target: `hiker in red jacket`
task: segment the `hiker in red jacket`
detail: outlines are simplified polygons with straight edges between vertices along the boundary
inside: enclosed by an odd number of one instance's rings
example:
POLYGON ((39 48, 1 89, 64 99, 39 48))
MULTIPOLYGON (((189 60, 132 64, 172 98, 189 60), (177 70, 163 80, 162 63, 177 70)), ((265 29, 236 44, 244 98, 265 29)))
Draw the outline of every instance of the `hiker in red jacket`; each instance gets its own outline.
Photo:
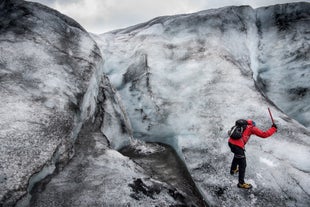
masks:
MULTIPOLYGON (((266 138, 269 137, 274 134, 277 130, 277 126, 274 124, 272 124, 272 127, 266 131, 261 130, 255 126, 255 122, 251 120, 243 120, 248 124, 244 126, 244 130, 240 139, 234 139, 230 136, 229 141, 228 139, 228 144, 231 150, 234 154, 234 157, 232 161, 230 172, 232 175, 238 172, 239 172, 239 182, 237 186, 240 188, 243 188, 248 189, 252 188, 252 185, 244 182, 245 172, 246 167, 245 146, 249 139, 252 134, 256 135, 262 138, 266 138)), ((229 133, 231 136, 230 132, 229 133)))

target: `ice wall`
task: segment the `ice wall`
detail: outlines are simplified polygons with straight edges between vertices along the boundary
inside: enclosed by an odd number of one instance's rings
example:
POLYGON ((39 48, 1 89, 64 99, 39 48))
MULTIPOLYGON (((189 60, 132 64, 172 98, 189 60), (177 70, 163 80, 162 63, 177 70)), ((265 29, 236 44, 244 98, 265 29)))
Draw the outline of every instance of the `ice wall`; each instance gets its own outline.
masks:
MULTIPOLYGON (((91 120, 99 107, 97 98, 98 94, 110 89, 109 80, 103 73, 103 61, 100 50, 95 42, 91 37, 78 23, 56 11, 36 3, 11 0, 9 1, 1 1, 0 8, 0 118, 0 206, 14 206, 19 199, 18 206, 27 206, 31 197, 30 192, 36 183, 53 173, 57 167, 61 169, 74 155, 73 145, 83 123, 87 120, 91 120)), ((116 143, 111 140, 111 145, 118 147, 123 143, 130 142, 130 126, 122 116, 121 111, 116 113, 112 110, 107 110, 111 116, 119 115, 119 122, 123 121, 123 125, 116 126, 114 132, 121 140, 116 143), (123 132, 118 134, 116 128, 123 132)), ((116 96, 116 92, 100 99, 102 104, 116 96)), ((103 134, 108 125, 106 121, 103 125, 103 134)))
POLYGON ((310 51, 309 26, 310 8, 309 3, 302 3, 298 4, 291 4, 279 5, 268 8, 261 8, 257 10, 257 22, 259 39, 258 46, 258 67, 255 69, 257 74, 256 79, 259 86, 269 99, 275 103, 279 108, 290 116, 298 121, 305 126, 309 128, 310 124, 310 84, 309 67, 310 51))
MULTIPOLYGON (((305 158, 309 156, 309 131, 282 112, 257 89, 264 80, 256 78, 261 75, 261 65, 260 56, 267 48, 261 49, 260 43, 269 33, 265 32, 263 38, 260 24, 273 24, 275 13, 269 16, 260 14, 263 9, 257 11, 245 6, 243 7, 229 7, 183 15, 160 17, 138 25, 104 34, 98 42, 105 57, 104 71, 118 90, 124 102, 136 138, 168 144, 174 147, 186 164, 196 183, 210 205, 219 206, 236 206, 249 204, 259 206, 274 204, 303 206, 308 204, 309 190, 303 183, 309 183, 309 165, 305 158), (272 125, 266 108, 270 106, 279 126, 279 132, 268 140, 260 140, 253 137, 249 144, 247 152, 249 165, 248 164, 247 178, 255 187, 252 195, 240 194, 236 186, 236 178, 231 178, 228 171, 232 157, 227 144, 227 131, 238 118, 254 119, 259 127, 266 130, 272 125), (290 156, 296 151, 300 152, 299 156, 290 156)), ((308 16, 308 10, 303 9, 307 4, 291 4, 304 15, 308 16)), ((290 24, 299 24, 299 21, 294 21, 290 24)), ((281 10, 284 15, 289 11, 281 10)), ((278 7, 270 7, 270 11, 278 7)), ((307 19, 300 19, 301 23, 307 19)), ((273 47, 267 49, 272 51, 273 47)))

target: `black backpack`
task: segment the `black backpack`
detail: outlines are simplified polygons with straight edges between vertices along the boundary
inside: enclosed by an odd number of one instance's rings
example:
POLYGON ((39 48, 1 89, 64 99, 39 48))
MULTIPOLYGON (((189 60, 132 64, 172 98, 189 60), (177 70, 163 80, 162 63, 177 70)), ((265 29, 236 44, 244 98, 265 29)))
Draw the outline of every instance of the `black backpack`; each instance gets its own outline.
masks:
POLYGON ((229 130, 228 134, 232 139, 237 140, 241 138, 243 133, 247 126, 248 125, 247 120, 241 119, 240 119, 235 122, 235 126, 232 127, 231 130, 229 130))

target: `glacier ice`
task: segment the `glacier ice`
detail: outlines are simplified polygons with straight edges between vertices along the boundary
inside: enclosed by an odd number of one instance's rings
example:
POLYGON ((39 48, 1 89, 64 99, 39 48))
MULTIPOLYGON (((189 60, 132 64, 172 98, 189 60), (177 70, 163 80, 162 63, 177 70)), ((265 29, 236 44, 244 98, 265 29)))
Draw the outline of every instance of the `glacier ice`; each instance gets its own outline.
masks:
POLYGON ((310 86, 309 79, 309 52, 310 48, 309 31, 309 13, 307 3, 302 6, 294 4, 286 4, 288 5, 276 6, 258 10, 258 15, 262 17, 258 22, 259 38, 258 56, 259 66, 256 68, 257 72, 256 80, 261 80, 259 85, 261 89, 268 97, 272 101, 282 110, 290 116, 298 121, 308 128, 310 126, 309 113, 310 94, 309 90, 310 86), (266 20, 270 15, 273 19, 266 20), (282 10, 286 11, 284 14, 282 10))
POLYGON ((146 141, 165 143, 174 147, 184 161, 201 192, 211 206, 236 206, 251 203, 256 206, 263 206, 271 204, 302 206, 309 206, 309 161, 309 130, 291 118, 307 126, 308 96, 308 59, 307 54, 309 15, 309 3, 298 3, 296 4, 278 5, 254 10, 249 7, 228 7, 220 9, 203 11, 197 13, 155 18, 151 21, 124 29, 114 31, 95 37, 105 58, 104 71, 109 77, 112 83, 118 90, 122 98, 132 125, 134 137, 146 141), (246 178, 255 185, 252 193, 241 192, 235 187, 237 180, 229 176, 228 170, 232 157, 227 146, 226 132, 237 118, 249 118, 255 120, 259 128, 266 129, 272 125, 267 110, 270 106, 279 128, 277 135, 264 141, 253 137, 247 147, 248 164, 246 178), (289 25, 289 29, 281 27, 280 23, 289 25), (299 53, 300 59, 292 61, 299 53), (291 99, 292 94, 298 98, 291 99))
MULTIPOLYGON (((246 6, 238 7, 229 7, 173 16, 158 17, 148 22, 100 35, 90 35, 75 21, 53 10, 35 3, 12 0, 0 4, 0 94, 0 135, 1 145, 0 197, 1 205, 12 206, 21 198, 19 205, 45 206, 130 205, 139 206, 174 205, 181 204, 168 193, 173 189, 165 183, 150 177, 139 165, 116 151, 133 142, 132 138, 147 141, 171 145, 182 159, 200 192, 211 206, 266 206, 270 205, 289 206, 309 206, 310 189, 309 140, 308 116, 309 108, 308 83, 309 3, 287 4, 255 9, 246 6), (237 118, 250 118, 256 121, 259 128, 266 129, 272 125, 266 107, 271 108, 279 128, 278 133, 266 140, 252 137, 246 149, 248 164, 246 178, 254 187, 252 191, 242 191, 236 187, 237 178, 229 175, 229 168, 232 156, 227 145, 227 131, 237 118), (131 193, 142 186, 148 192, 161 192, 137 199, 131 193), (30 199, 29 191, 40 191, 45 188, 44 192, 38 192, 30 199), (52 180, 50 174, 63 168, 52 180)), ((153 149, 147 145, 135 145, 140 152, 151 153, 153 149)))
MULTIPOLYGON (((118 116, 119 111, 117 110, 113 113, 110 109, 118 106, 113 101, 114 92, 108 88, 104 79, 100 86, 97 99, 99 100, 93 120, 87 120, 83 125, 75 144, 75 155, 67 166, 58 174, 54 176, 47 185, 38 185, 29 204, 34 207, 45 206, 115 206, 155 206, 160 205, 165 206, 185 204, 180 190, 172 187, 172 186, 153 177, 143 168, 137 163, 110 147, 121 147, 112 144, 120 143, 125 136, 131 136, 130 131, 121 131, 123 135, 115 130, 122 125, 116 122, 117 118, 112 119, 112 124, 101 119, 108 114, 108 119, 112 116, 118 116), (114 128, 114 137, 110 132, 109 127, 114 128), (105 104, 111 105, 107 111, 105 104), (103 100, 111 100, 104 103, 103 100), (119 135, 121 139, 116 139, 119 135)), ((145 145, 139 141, 136 140, 132 143, 139 148, 141 153, 152 154, 166 149, 162 147, 150 147, 145 145)))
POLYGON ((52 174, 56 167, 60 168, 64 166, 74 154, 73 144, 82 122, 89 118, 94 111, 90 106, 96 102, 95 97, 97 96, 96 83, 98 86, 103 75, 100 70, 103 63, 100 50, 89 34, 75 21, 57 12, 39 4, 15 0, 10 1, 2 1, 0 5, 0 90, 1 97, 0 104, 0 139, 1 143, 0 152, 0 206, 14 206, 19 199, 21 205, 27 205, 32 187, 43 178, 52 174), (86 95, 83 102, 84 93, 86 95), (20 200, 23 196, 25 200, 20 200))

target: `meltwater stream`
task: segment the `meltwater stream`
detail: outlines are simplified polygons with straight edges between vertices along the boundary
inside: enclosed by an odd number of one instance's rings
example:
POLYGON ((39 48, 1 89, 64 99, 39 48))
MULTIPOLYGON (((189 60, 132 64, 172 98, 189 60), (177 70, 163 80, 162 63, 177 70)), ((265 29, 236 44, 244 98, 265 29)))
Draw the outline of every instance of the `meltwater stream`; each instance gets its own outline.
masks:
POLYGON ((166 183, 174 189, 176 189, 184 203, 184 206, 206 206, 205 202, 196 188, 194 183, 186 168, 183 163, 179 158, 177 154, 170 146, 162 144, 156 143, 141 143, 125 147, 119 151, 124 155, 129 157, 136 163, 142 167, 146 172, 152 178, 160 181, 166 183))

